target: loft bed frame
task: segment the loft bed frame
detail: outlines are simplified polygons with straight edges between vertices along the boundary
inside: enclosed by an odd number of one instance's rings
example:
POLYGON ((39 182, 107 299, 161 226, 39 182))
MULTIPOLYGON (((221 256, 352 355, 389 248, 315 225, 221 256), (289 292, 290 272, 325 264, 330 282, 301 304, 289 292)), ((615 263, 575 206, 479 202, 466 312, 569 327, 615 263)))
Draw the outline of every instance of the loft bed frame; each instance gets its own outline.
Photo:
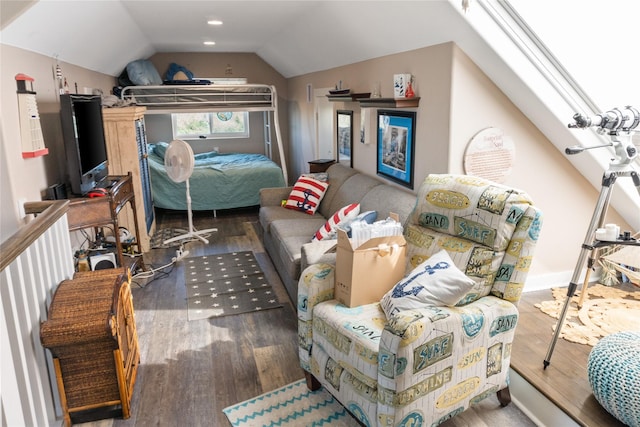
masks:
POLYGON ((272 159, 271 124, 272 117, 281 166, 286 186, 288 179, 286 160, 284 154, 278 116, 277 93, 275 86, 264 84, 164 84, 166 85, 133 86, 124 87, 119 97, 124 101, 147 107, 147 114, 166 114, 174 112, 215 112, 238 111, 263 112, 265 119, 265 150, 268 157, 272 159))

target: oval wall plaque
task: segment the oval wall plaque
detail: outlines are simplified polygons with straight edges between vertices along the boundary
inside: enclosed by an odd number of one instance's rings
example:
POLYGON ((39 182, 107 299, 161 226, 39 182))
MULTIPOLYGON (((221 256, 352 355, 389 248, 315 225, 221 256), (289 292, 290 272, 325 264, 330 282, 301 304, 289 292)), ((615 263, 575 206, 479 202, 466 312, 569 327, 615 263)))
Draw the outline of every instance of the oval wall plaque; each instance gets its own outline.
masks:
POLYGON ((465 152, 464 159, 464 169, 467 174, 487 179, 499 183, 503 183, 510 174, 512 169, 515 158, 515 147, 510 137, 504 135, 504 132, 500 129, 491 127, 478 132, 470 141, 465 152))

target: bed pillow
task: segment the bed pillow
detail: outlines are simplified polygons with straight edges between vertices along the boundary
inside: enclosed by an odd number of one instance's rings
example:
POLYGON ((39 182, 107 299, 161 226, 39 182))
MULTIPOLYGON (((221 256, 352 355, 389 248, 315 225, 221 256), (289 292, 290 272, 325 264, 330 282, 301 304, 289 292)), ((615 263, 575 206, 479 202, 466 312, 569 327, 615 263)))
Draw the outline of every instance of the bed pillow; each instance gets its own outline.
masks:
POLYGON ((401 280, 388 292, 381 298, 381 307, 388 318, 402 311, 419 308, 426 306, 455 306, 474 285, 474 280, 467 276, 456 267, 446 250, 442 250, 433 255, 409 273, 406 277, 401 280))
POLYGON ((294 186, 287 200, 284 205, 284 208, 302 211, 312 216, 316 211, 330 183, 318 180, 311 177, 300 176, 294 186))
POLYGON ((340 209, 329 218, 324 225, 317 230, 312 239, 312 241, 317 241, 327 239, 335 239, 338 226, 349 223, 360 213, 360 203, 352 203, 340 209))
POLYGON ((148 60, 142 59, 140 60, 133 61, 127 64, 126 69, 129 79, 136 85, 162 85, 162 80, 154 65, 148 60))
POLYGON ((185 67, 176 63, 171 63, 169 66, 167 71, 165 75, 166 80, 183 80, 185 81, 192 80, 194 76, 192 72, 185 67))

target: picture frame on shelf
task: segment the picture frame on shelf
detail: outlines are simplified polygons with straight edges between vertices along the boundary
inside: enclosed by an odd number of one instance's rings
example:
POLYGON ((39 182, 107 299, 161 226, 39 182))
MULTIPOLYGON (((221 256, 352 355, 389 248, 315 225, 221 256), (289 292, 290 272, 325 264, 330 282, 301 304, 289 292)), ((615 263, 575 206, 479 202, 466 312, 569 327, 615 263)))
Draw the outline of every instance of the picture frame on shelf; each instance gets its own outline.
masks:
POLYGON ((408 111, 377 110, 377 174, 406 187, 413 189, 414 162, 416 113, 408 111))
POLYGON ((349 167, 353 167, 353 111, 349 110, 337 110, 336 114, 337 132, 336 136, 337 146, 337 159, 338 163, 348 164, 349 167))

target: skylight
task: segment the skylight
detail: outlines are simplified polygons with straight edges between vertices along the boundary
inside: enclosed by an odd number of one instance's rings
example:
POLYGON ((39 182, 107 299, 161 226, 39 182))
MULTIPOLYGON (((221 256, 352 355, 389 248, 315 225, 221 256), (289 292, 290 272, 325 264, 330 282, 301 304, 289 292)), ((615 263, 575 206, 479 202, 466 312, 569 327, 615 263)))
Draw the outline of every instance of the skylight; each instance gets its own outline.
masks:
POLYGON ((637 25, 640 14, 640 2, 633 0, 610 0, 604 1, 586 0, 564 0, 560 1, 548 0, 533 1, 529 0, 508 0, 511 5, 558 60, 593 102, 599 111, 607 111, 613 108, 630 105, 640 110, 640 82, 638 78, 638 59, 640 51, 637 41, 637 25))

